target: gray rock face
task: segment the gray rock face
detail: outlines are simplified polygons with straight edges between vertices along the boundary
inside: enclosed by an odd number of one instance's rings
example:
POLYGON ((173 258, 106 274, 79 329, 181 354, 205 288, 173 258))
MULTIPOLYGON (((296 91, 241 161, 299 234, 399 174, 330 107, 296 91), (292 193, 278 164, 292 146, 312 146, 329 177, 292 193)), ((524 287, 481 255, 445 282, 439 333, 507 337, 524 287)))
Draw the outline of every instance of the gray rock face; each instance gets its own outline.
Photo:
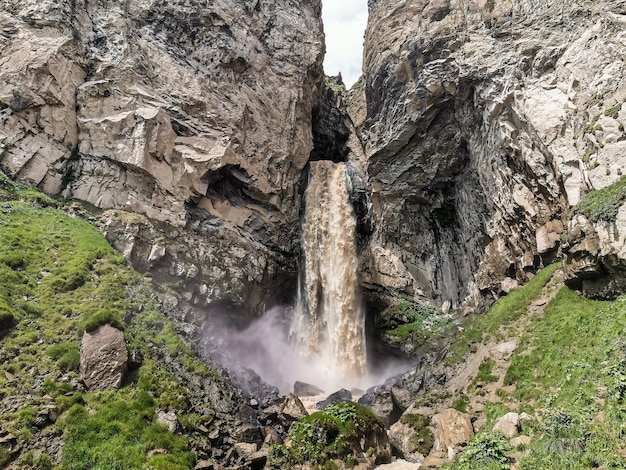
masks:
POLYGON ((587 297, 606 299, 614 299, 626 291, 626 203, 619 208, 615 221, 609 222, 600 220, 594 223, 582 215, 578 214, 573 217, 569 224, 569 241, 571 245, 569 250, 565 272, 567 284, 582 291, 587 297))
MULTIPOLYGON (((188 230, 195 245, 210 246, 207 253, 193 253, 194 258, 185 256, 185 243, 161 244, 140 261, 151 264, 169 255, 180 265, 186 263, 220 271, 200 274, 216 283, 232 278, 231 295, 238 296, 246 283, 257 285, 289 267, 265 260, 268 253, 294 252, 300 203, 299 182, 313 145, 311 132, 313 109, 319 103, 324 45, 320 1, 302 2, 275 0, 260 2, 143 0, 129 3, 105 2, 29 0, 5 4, 0 12, 0 167, 13 177, 39 187, 52 194, 81 199, 101 208, 115 208, 144 214, 163 226, 178 228, 184 239, 188 230), (233 250, 242 250, 248 259, 259 260, 263 267, 250 271, 233 250)), ((212 290, 211 282, 189 282, 194 302, 201 305, 224 296, 224 285, 212 290)), ((187 272, 173 275, 185 284, 190 277, 187 272)))
POLYGON ((105 323, 91 332, 85 332, 82 339, 80 353, 80 373, 83 380, 90 391, 116 390, 120 387, 127 369, 128 359, 128 352, 123 332, 105 323))
POLYGON ((377 296, 429 301, 439 306, 448 300, 453 308, 490 301, 500 292, 503 280, 525 282, 528 275, 560 253, 568 206, 576 203, 588 188, 602 187, 615 180, 623 157, 615 150, 625 142, 623 102, 626 96, 620 38, 624 31, 626 14, 623 1, 575 2, 498 1, 490 12, 483 1, 416 1, 379 0, 369 3, 370 14, 364 51, 364 91, 354 93, 350 111, 367 159, 365 175, 372 193, 372 214, 375 230, 363 255, 362 285, 377 296))

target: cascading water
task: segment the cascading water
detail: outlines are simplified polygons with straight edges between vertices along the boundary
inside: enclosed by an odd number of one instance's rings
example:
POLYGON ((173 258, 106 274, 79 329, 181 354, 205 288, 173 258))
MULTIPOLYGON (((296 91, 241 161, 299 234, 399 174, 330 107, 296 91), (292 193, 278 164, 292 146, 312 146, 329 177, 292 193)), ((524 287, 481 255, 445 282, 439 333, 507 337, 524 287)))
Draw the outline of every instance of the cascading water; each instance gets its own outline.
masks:
POLYGON ((304 254, 304 269, 301 275, 298 303, 291 329, 291 336, 300 354, 304 355, 314 367, 319 381, 332 385, 358 385, 366 372, 366 358, 364 316, 358 289, 357 272, 358 263, 355 239, 356 220, 349 200, 345 164, 328 161, 311 162, 309 185, 305 194, 306 209, 302 232, 302 242, 304 254))

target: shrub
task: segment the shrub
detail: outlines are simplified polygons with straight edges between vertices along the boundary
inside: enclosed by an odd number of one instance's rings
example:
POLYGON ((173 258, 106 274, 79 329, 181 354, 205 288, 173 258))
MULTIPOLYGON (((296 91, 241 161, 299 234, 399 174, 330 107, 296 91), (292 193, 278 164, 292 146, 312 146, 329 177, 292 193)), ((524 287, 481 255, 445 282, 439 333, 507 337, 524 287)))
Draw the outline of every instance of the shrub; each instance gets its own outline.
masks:
POLYGON ((289 468, 306 463, 312 464, 316 468, 331 468, 334 464, 333 459, 342 459, 349 463, 353 460, 354 452, 361 448, 361 439, 372 434, 376 428, 384 431, 384 423, 368 409, 355 403, 342 403, 331 405, 324 410, 316 412, 302 419, 294 424, 289 433, 289 445, 272 445, 268 459, 268 468, 276 469, 289 468))
POLYGON ((510 445, 503 436, 485 433, 477 435, 470 443, 467 449, 461 456, 459 460, 459 467, 464 470, 482 469, 507 470, 511 468, 510 460, 506 455, 511 449, 510 445))

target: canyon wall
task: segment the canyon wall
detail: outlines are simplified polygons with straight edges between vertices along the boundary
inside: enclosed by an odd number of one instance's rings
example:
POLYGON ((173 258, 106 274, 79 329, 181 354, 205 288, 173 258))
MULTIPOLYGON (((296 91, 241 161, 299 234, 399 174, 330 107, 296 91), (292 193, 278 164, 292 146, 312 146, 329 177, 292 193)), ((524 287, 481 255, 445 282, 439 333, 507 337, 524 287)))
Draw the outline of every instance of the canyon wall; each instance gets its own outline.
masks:
POLYGON ((106 211, 99 221, 109 240, 140 268, 149 269, 162 281, 175 283, 189 302, 201 306, 223 297, 260 310, 272 287, 296 275, 301 176, 313 146, 311 132, 313 111, 319 102, 324 48, 320 0, 298 2, 294 0, 246 1, 218 0, 188 1, 146 0, 127 2, 99 1, 1 1, 0 16, 0 167, 12 177, 52 193, 85 201, 106 211))
POLYGON ((364 79, 351 93, 349 109, 360 140, 354 161, 365 162, 364 174, 372 194, 373 231, 363 255, 362 284, 371 296, 432 301, 436 306, 479 307, 528 279, 541 266, 562 255, 569 207, 577 203, 587 190, 605 187, 618 179, 626 162, 624 123, 626 119, 623 51, 626 43, 626 4, 618 1, 581 1, 483 0, 369 0, 369 25, 365 36, 364 79))
MULTIPOLYGON (((362 80, 346 95, 333 79, 323 80, 324 40, 320 0, 214 1, 17 1, 2 0, 0 12, 0 168, 15 178, 54 194, 85 201, 101 210, 95 220, 111 242, 139 268, 176 289, 187 305, 203 308, 219 300, 258 314, 273 303, 294 301, 300 250, 300 214, 308 160, 347 161, 352 203, 357 213, 361 284, 371 305, 392 304, 403 298, 439 306, 480 310, 499 295, 528 280, 536 270, 580 242, 567 238, 568 211, 588 190, 604 188, 619 179, 626 161, 624 59, 626 7, 620 0, 539 1, 535 0, 370 0, 362 80)), ((569 257, 599 266, 600 250, 569 257)), ((577 237, 594 229, 569 227, 577 237)))

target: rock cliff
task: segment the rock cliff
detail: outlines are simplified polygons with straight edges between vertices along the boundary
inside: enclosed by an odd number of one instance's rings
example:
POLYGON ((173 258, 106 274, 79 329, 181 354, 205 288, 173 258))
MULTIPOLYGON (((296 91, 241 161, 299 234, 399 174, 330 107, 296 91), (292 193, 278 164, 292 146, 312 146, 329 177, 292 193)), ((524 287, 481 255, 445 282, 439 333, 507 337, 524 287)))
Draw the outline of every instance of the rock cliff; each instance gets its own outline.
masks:
POLYGON ((376 296, 430 301, 455 307, 481 305, 529 278, 537 268, 561 254, 568 211, 588 190, 601 188, 618 179, 624 165, 625 123, 624 47, 626 7, 622 1, 575 2, 439 0, 429 1, 369 0, 369 23, 365 39, 363 89, 351 91, 352 101, 349 107, 366 159, 365 175, 372 195, 372 215, 374 231, 363 254, 363 285, 376 296))
POLYGON ((112 242, 134 249, 136 265, 150 264, 162 279, 182 280, 186 298, 201 306, 230 294, 238 303, 248 302, 251 309, 257 308, 266 294, 247 295, 249 284, 270 286, 282 272, 294 272, 300 202, 299 183, 313 146, 311 130, 313 110, 319 102, 324 44, 319 1, 185 1, 145 0, 134 2, 46 1, 2 2, 0 42, 0 167, 13 177, 51 193, 79 199, 104 209, 121 209, 147 216, 155 236, 141 239, 145 226, 130 224, 122 241, 112 228, 129 223, 114 212, 104 216, 112 242))
POLYGON ((293 300, 298 259, 302 194, 308 160, 348 161, 361 253, 361 283, 370 298, 383 305, 403 298, 439 306, 479 310, 499 295, 528 280, 539 267, 564 253, 569 210, 587 191, 608 186, 620 177, 625 160, 626 91, 623 55, 626 9, 622 1, 452 0, 370 0, 362 80, 346 95, 335 79, 322 80, 324 45, 320 1, 185 1, 145 0, 133 2, 46 1, 4 2, 0 15, 0 167, 14 177, 54 194, 86 201, 103 210, 97 222, 110 241, 142 270, 178 288, 188 310, 222 300, 260 314, 268 304, 293 300))

